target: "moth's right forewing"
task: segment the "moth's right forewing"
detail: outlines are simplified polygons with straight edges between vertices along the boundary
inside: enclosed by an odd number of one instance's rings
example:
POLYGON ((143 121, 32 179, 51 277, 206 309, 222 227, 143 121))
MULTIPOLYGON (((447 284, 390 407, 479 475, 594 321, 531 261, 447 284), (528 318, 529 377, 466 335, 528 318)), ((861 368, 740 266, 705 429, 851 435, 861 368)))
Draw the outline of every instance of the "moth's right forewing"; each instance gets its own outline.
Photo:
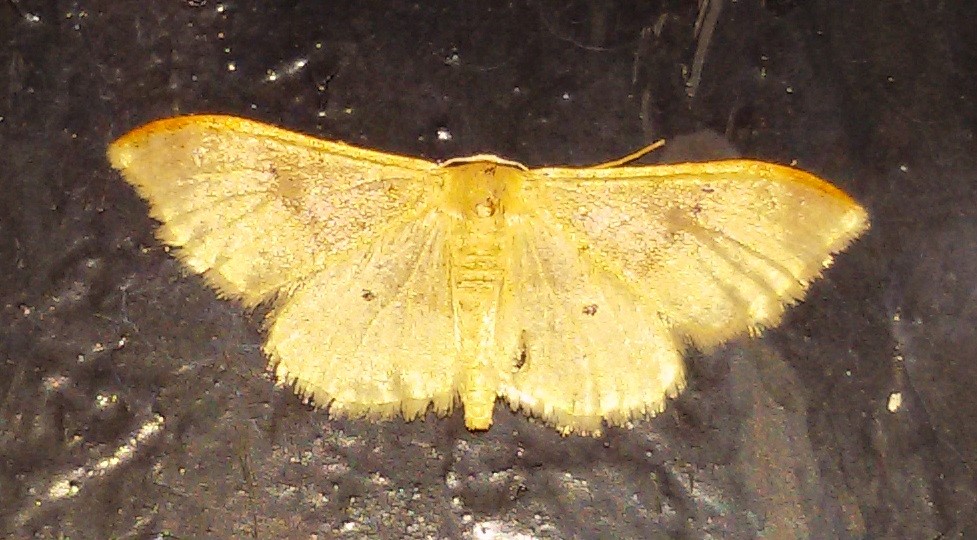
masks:
POLYGON ((777 324, 787 305, 802 297, 809 283, 830 263, 833 254, 841 250, 867 228, 867 214, 851 198, 824 181, 802 171, 760 162, 736 160, 677 165, 604 169, 534 169, 542 213, 577 240, 580 252, 611 272, 638 295, 659 306, 661 316, 679 334, 709 347, 737 334, 777 324))

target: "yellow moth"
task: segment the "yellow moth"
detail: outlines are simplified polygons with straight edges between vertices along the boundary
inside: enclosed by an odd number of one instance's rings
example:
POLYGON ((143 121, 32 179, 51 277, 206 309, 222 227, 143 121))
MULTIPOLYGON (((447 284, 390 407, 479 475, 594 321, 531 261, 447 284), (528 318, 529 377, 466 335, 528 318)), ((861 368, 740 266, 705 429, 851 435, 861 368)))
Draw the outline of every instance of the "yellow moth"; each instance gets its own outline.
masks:
POLYGON ((249 308, 268 301, 266 352, 279 382, 336 415, 415 419, 430 410, 444 416, 460 401, 469 430, 488 429, 497 397, 553 425, 562 433, 599 434, 605 421, 612 426, 659 412, 684 387, 683 351, 690 343, 707 349, 730 337, 775 325, 837 253, 868 228, 867 212, 843 192, 807 172, 763 162, 735 160, 669 165, 529 168, 493 155, 479 155, 437 163, 318 139, 240 118, 202 115, 164 119, 136 129, 114 142, 107 151, 110 161, 149 203, 151 215, 159 221, 158 237, 225 297, 237 299, 249 308))

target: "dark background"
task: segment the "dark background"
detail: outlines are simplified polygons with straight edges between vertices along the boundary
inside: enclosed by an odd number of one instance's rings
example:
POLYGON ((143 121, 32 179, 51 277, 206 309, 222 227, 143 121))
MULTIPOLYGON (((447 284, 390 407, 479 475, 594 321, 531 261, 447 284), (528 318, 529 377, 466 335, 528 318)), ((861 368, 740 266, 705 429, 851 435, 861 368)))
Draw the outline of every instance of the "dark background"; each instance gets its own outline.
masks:
POLYGON ((973 3, 932 1, 712 0, 722 11, 701 25, 713 32, 696 85, 696 1, 603 2, 599 1, 341 2, 4 0, 0 13, 0 535, 76 538, 211 537, 591 538, 595 537, 948 538, 977 535, 977 213, 975 209, 977 13, 973 3), (725 138, 744 156, 798 165, 833 181, 870 209, 874 228, 844 254, 779 328, 707 354, 691 352, 689 389, 658 417, 596 439, 565 437, 500 405, 489 433, 467 433, 460 414, 419 422, 332 421, 307 407, 265 374, 258 320, 187 274, 153 238, 146 207, 103 158, 107 143, 147 120, 194 112, 232 113, 376 149, 435 159, 488 151, 530 164, 587 164, 610 160, 663 136, 672 143, 645 161, 723 156, 725 138))

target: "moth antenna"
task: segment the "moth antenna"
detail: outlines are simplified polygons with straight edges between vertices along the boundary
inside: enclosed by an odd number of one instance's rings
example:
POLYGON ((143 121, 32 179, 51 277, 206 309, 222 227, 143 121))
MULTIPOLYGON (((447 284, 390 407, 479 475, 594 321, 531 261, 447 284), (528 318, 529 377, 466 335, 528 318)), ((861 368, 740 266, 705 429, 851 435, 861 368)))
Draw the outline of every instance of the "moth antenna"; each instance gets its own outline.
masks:
POLYGON ((646 154, 663 146, 664 146, 665 142, 664 138, 639 149, 621 158, 608 162, 592 166, 591 168, 610 168, 623 165, 638 159, 646 154))

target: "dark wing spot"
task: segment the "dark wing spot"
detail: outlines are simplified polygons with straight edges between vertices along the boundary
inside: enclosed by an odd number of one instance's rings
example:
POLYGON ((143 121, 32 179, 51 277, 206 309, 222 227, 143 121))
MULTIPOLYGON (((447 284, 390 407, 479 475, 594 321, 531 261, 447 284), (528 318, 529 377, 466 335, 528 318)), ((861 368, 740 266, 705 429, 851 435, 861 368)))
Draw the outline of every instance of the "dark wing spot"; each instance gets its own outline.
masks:
POLYGON ((520 336, 518 347, 513 361, 514 371, 519 371, 526 365, 529 356, 528 349, 525 339, 525 331, 523 331, 520 336))
POLYGON ((528 351, 524 347, 520 347, 517 355, 514 359, 514 370, 517 371, 522 369, 525 365, 528 358, 528 351))

